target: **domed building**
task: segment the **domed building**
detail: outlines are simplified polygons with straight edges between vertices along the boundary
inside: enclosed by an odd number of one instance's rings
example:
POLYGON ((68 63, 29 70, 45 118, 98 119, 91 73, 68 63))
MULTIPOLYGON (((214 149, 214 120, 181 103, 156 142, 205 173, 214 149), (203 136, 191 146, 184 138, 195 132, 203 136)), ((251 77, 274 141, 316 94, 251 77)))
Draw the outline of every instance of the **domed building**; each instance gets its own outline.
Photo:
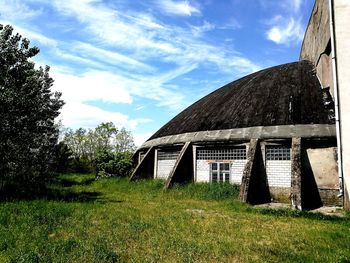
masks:
POLYGON ((204 97, 190 106, 171 120, 160 129, 138 149, 139 165, 135 170, 132 178, 163 178, 166 182, 166 187, 171 187, 174 183, 197 182, 229 182, 241 185, 241 200, 253 203, 276 201, 288 201, 291 196, 294 206, 310 207, 325 204, 338 203, 339 184, 336 165, 336 135, 334 121, 334 106, 328 90, 323 90, 311 62, 302 61, 274 67, 257 72, 230 83, 204 97))
POLYGON ((300 61, 277 66, 259 71, 232 82, 209 94, 193 104, 176 116, 161 128, 136 151, 137 165, 130 180, 145 178, 160 178, 165 180, 165 189, 177 183, 196 182, 227 182, 240 185, 240 201, 251 203, 280 202, 290 202, 293 207, 299 209, 310 209, 322 206, 337 205, 350 210, 350 205, 347 185, 350 185, 350 154, 350 125, 345 120, 350 114, 348 99, 349 75, 346 71, 350 62, 348 43, 350 32, 348 25, 350 8, 349 2, 344 0, 335 1, 317 0, 314 6, 301 48, 300 61))

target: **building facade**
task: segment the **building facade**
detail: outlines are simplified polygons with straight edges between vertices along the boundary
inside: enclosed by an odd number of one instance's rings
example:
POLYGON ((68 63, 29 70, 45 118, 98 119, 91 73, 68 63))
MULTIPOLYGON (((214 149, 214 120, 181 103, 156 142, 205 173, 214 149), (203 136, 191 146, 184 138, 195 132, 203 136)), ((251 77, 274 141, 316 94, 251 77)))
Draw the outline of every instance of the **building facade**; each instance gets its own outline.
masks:
MULTIPOLYGON (((151 178, 164 179, 166 189, 177 183, 196 182, 204 182, 208 183, 227 182, 241 185, 240 197, 243 202, 260 203, 275 201, 282 202, 290 202, 293 207, 300 209, 309 209, 327 205, 342 206, 344 198, 342 168, 338 163, 344 158, 336 146, 341 144, 337 136, 344 127, 340 126, 338 110, 339 86, 334 77, 332 26, 332 4, 325 0, 316 1, 304 39, 299 62, 281 65, 254 73, 228 84, 199 100, 172 119, 139 148, 136 154, 137 165, 130 179, 151 178)), ((344 7, 340 5, 334 15, 338 13, 346 19, 344 7)), ((344 39, 348 36, 338 28, 344 39)))
POLYGON ((312 62, 316 69, 317 75, 325 91, 329 90, 329 97, 331 96, 334 102, 338 151, 337 149, 338 169, 338 174, 341 186, 344 203, 344 208, 350 209, 349 197, 350 173, 350 136, 348 135, 350 131, 350 107, 348 103, 350 96, 350 76, 349 72, 350 58, 350 2, 345 0, 316 0, 305 35, 300 55, 300 59, 306 59, 312 62))

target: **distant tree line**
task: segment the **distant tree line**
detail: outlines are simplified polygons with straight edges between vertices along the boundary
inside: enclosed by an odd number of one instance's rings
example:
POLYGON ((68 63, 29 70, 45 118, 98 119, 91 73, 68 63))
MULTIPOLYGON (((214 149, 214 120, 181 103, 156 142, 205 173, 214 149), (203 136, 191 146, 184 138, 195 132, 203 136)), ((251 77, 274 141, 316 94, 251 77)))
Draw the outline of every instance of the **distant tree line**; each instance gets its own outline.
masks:
POLYGON ((136 148, 134 142, 131 132, 126 130, 123 128, 119 130, 112 122, 106 122, 99 125, 94 129, 88 129, 80 128, 75 130, 69 129, 62 129, 62 141, 57 145, 56 152, 56 170, 59 172, 94 172, 100 176, 127 176, 131 170, 132 164, 132 155, 136 148))

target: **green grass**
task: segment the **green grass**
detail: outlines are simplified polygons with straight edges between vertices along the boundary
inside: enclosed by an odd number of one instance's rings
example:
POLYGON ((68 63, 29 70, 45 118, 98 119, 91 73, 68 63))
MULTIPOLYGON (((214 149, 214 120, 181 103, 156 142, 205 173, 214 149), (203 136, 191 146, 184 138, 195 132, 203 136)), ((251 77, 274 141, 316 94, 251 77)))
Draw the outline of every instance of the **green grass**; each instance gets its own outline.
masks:
POLYGON ((350 217, 336 218, 285 209, 279 210, 272 210, 264 208, 253 208, 238 202, 237 197, 239 190, 237 186, 200 184, 184 186, 177 186, 172 190, 163 192, 163 181, 150 181, 130 182, 126 179, 111 178, 94 181, 93 175, 78 175, 71 174, 62 176, 53 186, 48 198, 25 201, 10 201, 0 203, 0 262, 228 262, 350 262, 350 217))

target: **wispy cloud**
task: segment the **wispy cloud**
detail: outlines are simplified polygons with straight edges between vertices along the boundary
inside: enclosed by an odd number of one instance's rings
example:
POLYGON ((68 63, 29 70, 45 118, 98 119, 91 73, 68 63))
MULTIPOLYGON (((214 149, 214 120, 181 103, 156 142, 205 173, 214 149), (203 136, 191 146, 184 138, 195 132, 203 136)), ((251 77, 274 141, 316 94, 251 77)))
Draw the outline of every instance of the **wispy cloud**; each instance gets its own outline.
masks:
POLYGON ((114 51, 110 51, 103 48, 99 48, 88 43, 84 43, 79 41, 72 42, 72 48, 75 53, 84 54, 91 54, 88 56, 101 62, 113 65, 116 65, 123 68, 130 69, 135 69, 148 71, 155 71, 154 67, 148 65, 130 57, 114 51))
POLYGON ((198 26, 196 26, 190 25, 191 31, 193 35, 197 37, 202 35, 204 33, 215 29, 216 26, 213 24, 207 21, 204 21, 202 25, 198 26))
POLYGON ((157 0, 156 3, 159 8, 164 12, 167 14, 174 15, 186 16, 190 16, 194 14, 201 14, 200 10, 196 7, 190 4, 190 2, 186 0, 185 1, 181 0, 182 1, 166 0, 157 0))
POLYGON ((77 102, 73 102, 68 104, 63 108, 60 116, 62 118, 64 126, 75 128, 83 127, 88 128, 93 128, 102 122, 107 122, 111 121, 118 127, 124 127, 130 130, 135 130, 138 125, 144 123, 150 122, 150 119, 130 119, 127 115, 117 112, 113 112, 104 110, 98 107, 82 103, 77 102))
POLYGON ((33 9, 31 8, 25 3, 21 0, 0 0, 0 17, 5 18, 8 20, 25 21, 32 18, 36 17, 41 14, 42 14, 42 9, 33 9))
POLYGON ((267 38, 277 44, 283 44, 288 45, 292 42, 299 42, 303 39, 304 31, 302 27, 301 20, 296 20, 293 18, 291 18, 287 21, 283 21, 269 29, 266 33, 267 38))
MULTIPOLYGON (((269 27, 265 34, 267 39, 272 41, 277 44, 287 45, 287 46, 298 43, 303 39, 304 30, 302 24, 301 16, 300 12, 303 2, 300 0, 283 0, 279 2, 280 7, 279 11, 282 12, 272 17, 272 18, 265 22, 269 27)), ((262 4, 267 8, 266 2, 262 4)))
POLYGON ((48 46, 54 47, 57 46, 57 41, 51 38, 44 36, 44 35, 33 30, 28 29, 20 26, 14 25, 13 25, 12 21, 8 20, 1 20, 0 18, 0 23, 5 24, 11 24, 14 29, 14 31, 20 34, 24 37, 32 41, 36 41, 43 45, 48 46))
MULTIPOLYGON (((205 77, 194 78, 190 87, 180 85, 178 80, 184 79, 194 71, 206 70, 218 73, 220 80, 224 75, 232 78, 261 69, 258 65, 231 47, 216 45, 205 34, 218 28, 225 29, 229 27, 236 28, 238 22, 233 20, 224 27, 215 25, 201 18, 201 7, 193 1, 167 0, 153 0, 149 10, 135 11, 126 10, 117 5, 108 4, 100 0, 22 0, 23 3, 33 3, 55 14, 63 22, 58 25, 51 25, 52 28, 59 28, 57 34, 50 34, 54 39, 44 36, 39 27, 33 29, 25 20, 9 19, 9 21, 16 21, 18 32, 45 45, 46 59, 43 63, 52 65, 52 75, 55 80, 54 88, 62 92, 66 104, 62 110, 63 123, 68 126, 92 127, 103 121, 111 121, 134 130, 141 124, 151 120, 130 118, 127 113, 114 112, 90 103, 98 101, 102 103, 130 105, 133 110, 141 112, 145 109, 139 99, 151 100, 153 107, 165 107, 167 111, 175 113, 191 103, 208 84, 204 87, 200 81, 205 81, 205 77), (194 25, 184 21, 183 26, 160 20, 165 16, 157 16, 154 10, 162 10, 163 14, 184 16, 180 19, 193 19, 193 15, 201 19, 194 25), (64 29, 65 24, 70 28, 64 29)), ((41 15, 39 11, 30 15, 28 19, 41 15)), ((12 1, 0 0, 0 2, 11 5, 12 1)))

